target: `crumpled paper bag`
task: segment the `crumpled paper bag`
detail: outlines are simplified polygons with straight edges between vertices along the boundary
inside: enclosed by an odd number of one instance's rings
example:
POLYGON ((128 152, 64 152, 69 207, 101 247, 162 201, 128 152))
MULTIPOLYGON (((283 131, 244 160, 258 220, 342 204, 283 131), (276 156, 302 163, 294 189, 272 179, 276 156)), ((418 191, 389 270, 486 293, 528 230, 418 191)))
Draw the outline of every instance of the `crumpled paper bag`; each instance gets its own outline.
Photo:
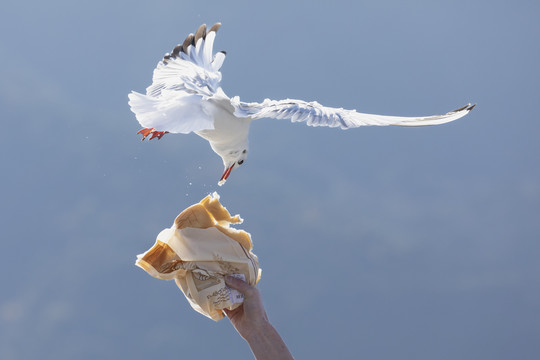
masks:
POLYGON ((174 280, 193 308, 200 313, 216 321, 223 318, 222 309, 236 309, 243 301, 243 296, 235 290, 226 287, 223 276, 229 275, 241 278, 250 284, 255 285, 261 277, 257 257, 252 251, 252 243, 250 233, 232 228, 229 224, 239 224, 243 222, 239 215, 232 217, 225 207, 220 204, 218 194, 214 192, 196 204, 185 209, 175 220, 173 226, 160 232, 153 247, 144 253, 137 256, 136 264, 154 277, 166 280, 174 280))

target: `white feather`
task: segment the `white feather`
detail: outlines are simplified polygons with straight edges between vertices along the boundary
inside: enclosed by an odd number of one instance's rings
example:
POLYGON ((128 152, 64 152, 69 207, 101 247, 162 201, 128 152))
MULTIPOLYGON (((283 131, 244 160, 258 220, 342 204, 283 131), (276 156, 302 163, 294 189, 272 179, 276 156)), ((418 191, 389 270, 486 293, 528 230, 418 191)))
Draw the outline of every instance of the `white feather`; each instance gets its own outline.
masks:
POLYGON ((224 52, 218 52, 214 57, 213 61, 212 62, 212 68, 215 72, 219 71, 223 64, 226 56, 224 52))
POLYGON ((205 68, 210 70, 212 68, 210 68, 212 60, 213 44, 216 34, 213 30, 206 35, 205 41, 204 39, 203 58, 203 63, 205 68))

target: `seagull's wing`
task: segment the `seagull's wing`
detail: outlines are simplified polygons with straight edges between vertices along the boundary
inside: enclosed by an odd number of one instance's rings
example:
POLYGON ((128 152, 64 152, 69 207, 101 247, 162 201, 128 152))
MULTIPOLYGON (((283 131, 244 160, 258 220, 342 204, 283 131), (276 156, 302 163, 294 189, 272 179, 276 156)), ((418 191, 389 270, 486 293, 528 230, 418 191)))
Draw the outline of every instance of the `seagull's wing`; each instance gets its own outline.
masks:
POLYGON ((190 34, 181 45, 177 45, 170 54, 166 54, 154 70, 152 83, 146 90, 146 95, 135 92, 129 94, 129 104, 141 126, 174 133, 187 133, 207 129, 214 129, 213 120, 206 108, 208 105, 206 100, 211 97, 218 91, 221 78, 220 70, 225 58, 225 52, 219 52, 213 56, 213 44, 217 31, 221 24, 217 23, 207 31, 206 25, 202 25, 194 35, 190 34))
POLYGON ((466 115, 475 105, 468 104, 461 108, 447 113, 443 115, 439 115, 420 117, 411 117, 389 116, 371 114, 359 113, 354 110, 348 110, 341 108, 326 107, 316 102, 307 102, 300 100, 287 99, 278 101, 267 99, 260 103, 249 103, 241 102, 238 97, 231 98, 231 103, 235 109, 235 115, 239 117, 245 117, 253 119, 264 118, 289 119, 293 122, 306 122, 307 125, 315 126, 339 127, 343 129, 355 128, 360 126, 375 125, 381 126, 386 125, 415 126, 433 125, 446 123, 460 118, 466 115))

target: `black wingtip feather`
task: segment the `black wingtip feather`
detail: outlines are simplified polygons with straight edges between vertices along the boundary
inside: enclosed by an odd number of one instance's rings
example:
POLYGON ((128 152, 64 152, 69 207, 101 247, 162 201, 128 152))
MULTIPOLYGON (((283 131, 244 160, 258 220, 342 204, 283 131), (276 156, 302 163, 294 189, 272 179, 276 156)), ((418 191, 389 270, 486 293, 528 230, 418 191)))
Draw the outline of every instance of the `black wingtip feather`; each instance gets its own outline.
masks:
POLYGON ((193 44, 194 35, 191 32, 186 38, 184 42, 183 41, 182 50, 185 53, 187 53, 188 46, 193 44))
MULTIPOLYGON (((455 112, 459 112, 465 110, 469 110, 469 111, 471 110, 470 105, 471 104, 468 104, 464 106, 453 111, 452 110, 453 114, 455 112)), ((474 105, 473 106, 474 108, 474 105)))
MULTIPOLYGON (((206 23, 200 26, 195 34, 191 33, 187 36, 182 45, 177 45, 174 49, 171 55, 167 58, 166 59, 172 58, 176 58, 179 54, 181 52, 187 53, 187 48, 191 45, 195 46, 197 42, 200 38, 206 39, 206 35, 211 31, 217 32, 221 26, 220 22, 214 24, 207 32, 206 23)), ((225 51, 220 51, 225 54, 225 51)))
POLYGON ((194 38, 195 45, 198 41, 198 40, 202 38, 205 39, 206 35, 206 24, 202 24, 198 29, 195 35, 195 40, 194 38))
POLYGON ((172 56, 175 58, 179 56, 180 51, 182 51, 182 45, 179 44, 173 49, 172 56))
POLYGON ((216 32, 217 32, 221 25, 221 23, 219 22, 215 24, 210 28, 210 31, 209 29, 208 33, 213 31, 216 32))

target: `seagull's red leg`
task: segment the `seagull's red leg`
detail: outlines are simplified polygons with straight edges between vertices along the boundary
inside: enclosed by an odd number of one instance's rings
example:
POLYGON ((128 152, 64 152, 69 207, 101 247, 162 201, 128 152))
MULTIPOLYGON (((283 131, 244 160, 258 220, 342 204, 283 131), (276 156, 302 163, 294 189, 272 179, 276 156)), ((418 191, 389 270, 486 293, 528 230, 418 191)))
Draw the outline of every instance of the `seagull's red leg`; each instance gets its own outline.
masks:
POLYGON ((156 138, 160 139, 169 131, 152 131, 152 135, 149 140, 153 140, 151 139, 158 137, 156 138))
POLYGON ((170 133, 167 131, 159 131, 161 132, 156 132, 158 133, 157 137, 159 138, 157 139, 161 139, 165 134, 170 133))
POLYGON ((143 128, 136 133, 138 134, 142 134, 143 137, 142 137, 141 141, 144 141, 145 138, 156 129, 152 128, 143 128))
POLYGON ((145 140, 150 134, 152 134, 149 140, 153 140, 151 139, 158 137, 156 138, 160 139, 166 134, 170 132, 166 131, 156 131, 155 128, 143 128, 136 133, 138 134, 142 134, 143 137, 142 137, 141 141, 145 140))

